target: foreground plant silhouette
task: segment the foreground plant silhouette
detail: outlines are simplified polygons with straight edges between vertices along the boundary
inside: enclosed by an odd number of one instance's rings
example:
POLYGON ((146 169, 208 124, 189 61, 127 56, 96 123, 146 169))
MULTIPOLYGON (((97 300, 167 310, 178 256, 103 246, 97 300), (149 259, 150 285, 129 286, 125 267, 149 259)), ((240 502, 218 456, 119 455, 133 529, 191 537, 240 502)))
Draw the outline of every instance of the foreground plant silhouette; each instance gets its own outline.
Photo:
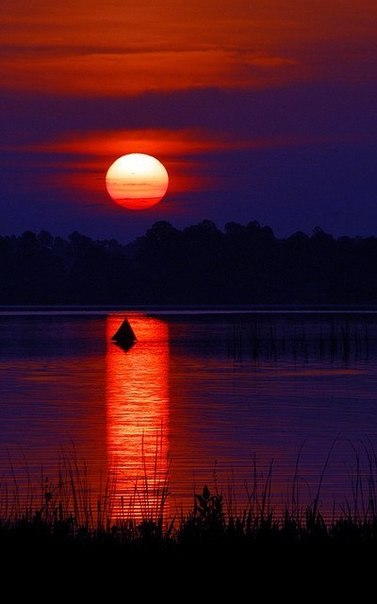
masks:
POLYGON ((254 483, 248 492, 248 504, 238 512, 220 492, 215 478, 212 491, 206 483, 202 490, 194 494, 192 510, 177 517, 167 510, 166 504, 169 499, 168 474, 162 488, 152 489, 153 477, 148 485, 146 475, 135 488, 132 505, 126 506, 117 498, 114 477, 110 475, 103 485, 100 493, 94 498, 89 482, 85 464, 80 464, 74 453, 63 458, 56 481, 42 476, 39 494, 31 491, 21 495, 19 486, 13 475, 13 490, 3 484, 0 490, 0 549, 5 550, 10 547, 58 547, 67 546, 94 551, 122 551, 125 555, 144 554, 191 555, 198 551, 211 551, 215 555, 225 554, 240 555, 255 552, 262 546, 292 546, 349 544, 354 545, 377 545, 377 497, 376 488, 377 458, 370 446, 367 450, 368 475, 362 475, 357 450, 355 472, 352 478, 353 502, 344 503, 338 516, 328 520, 320 508, 320 493, 322 481, 331 452, 326 461, 314 500, 307 505, 299 505, 297 474, 293 480, 291 501, 283 510, 275 511, 272 501, 272 462, 263 481, 258 473, 254 459, 254 483), (157 492, 159 502, 153 501, 157 492))

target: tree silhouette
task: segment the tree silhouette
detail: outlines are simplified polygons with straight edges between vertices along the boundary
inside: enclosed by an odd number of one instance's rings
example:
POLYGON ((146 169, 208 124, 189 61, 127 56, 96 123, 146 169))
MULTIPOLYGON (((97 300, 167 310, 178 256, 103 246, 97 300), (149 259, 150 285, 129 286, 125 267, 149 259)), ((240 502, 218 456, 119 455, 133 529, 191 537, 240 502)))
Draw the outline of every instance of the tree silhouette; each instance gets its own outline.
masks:
POLYGON ((181 230, 164 221, 157 222, 141 237, 125 246, 113 239, 98 241, 77 232, 72 233, 67 239, 56 237, 45 231, 36 234, 28 230, 20 236, 0 237, 0 304, 7 304, 217 304, 374 304, 377 297, 377 241, 375 237, 361 238, 341 237, 337 239, 317 226, 310 236, 299 231, 284 239, 276 238, 271 228, 254 221, 244 225, 229 221, 222 232, 212 221, 205 220, 181 230))

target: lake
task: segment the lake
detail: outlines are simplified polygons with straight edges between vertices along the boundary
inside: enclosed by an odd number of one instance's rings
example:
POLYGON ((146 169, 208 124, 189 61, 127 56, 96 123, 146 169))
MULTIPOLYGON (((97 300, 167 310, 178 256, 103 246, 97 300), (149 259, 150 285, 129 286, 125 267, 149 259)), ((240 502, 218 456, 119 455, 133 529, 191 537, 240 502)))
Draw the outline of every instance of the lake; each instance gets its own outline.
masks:
POLYGON ((263 490, 271 470, 270 501, 278 508, 290 501, 294 482, 302 502, 314 499, 321 479, 320 502, 327 515, 347 504, 367 505, 377 445, 377 313, 334 311, 309 312, 255 311, 148 311, 68 310, 34 312, 10 309, 0 312, 0 463, 2 493, 30 503, 32 487, 48 480, 53 488, 66 465, 82 467, 81 479, 91 498, 104 487, 108 475, 116 500, 116 514, 145 511, 154 506, 169 475, 168 509, 172 515, 192 508, 193 496, 207 483, 211 491, 220 489, 232 510, 245 507, 256 485, 263 490), (111 338, 126 316, 138 337, 135 345, 126 352, 111 342, 111 338))

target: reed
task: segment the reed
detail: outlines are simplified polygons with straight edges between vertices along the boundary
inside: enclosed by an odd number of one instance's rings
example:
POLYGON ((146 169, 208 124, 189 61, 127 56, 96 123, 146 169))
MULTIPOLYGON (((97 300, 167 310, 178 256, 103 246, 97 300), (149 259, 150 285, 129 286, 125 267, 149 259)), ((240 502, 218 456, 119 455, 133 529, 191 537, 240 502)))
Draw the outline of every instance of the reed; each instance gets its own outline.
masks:
POLYGON ((252 322, 240 321, 233 324, 229 327, 226 343, 228 355, 236 361, 247 359, 260 360, 277 360, 284 357, 290 357, 294 359, 304 359, 315 358, 335 360, 340 359, 346 362, 351 359, 360 360, 367 360, 372 352, 376 349, 377 337, 376 326, 363 321, 335 320, 330 319, 326 322, 323 318, 319 324, 312 324, 304 319, 287 321, 280 321, 275 318, 270 320, 264 319, 257 319, 252 322))
POLYGON ((91 547, 136 548, 140 551, 190 551, 198 547, 250 548, 260 544, 307 544, 354 543, 377 544, 377 456, 370 440, 358 445, 350 443, 354 453, 354 463, 349 472, 352 496, 341 505, 338 512, 330 518, 324 515, 321 506, 321 487, 335 444, 335 440, 328 454, 314 495, 309 503, 302 501, 300 490, 300 461, 302 449, 298 453, 293 478, 287 489, 288 497, 285 505, 277 510, 272 500, 274 461, 262 472, 254 455, 252 465, 252 481, 245 483, 246 503, 243 507, 238 505, 234 484, 229 483, 226 489, 220 489, 215 471, 211 482, 193 494, 193 504, 190 512, 175 516, 166 510, 169 497, 169 471, 162 483, 158 470, 158 453, 156 452, 155 476, 149 477, 145 471, 128 502, 118 498, 114 472, 103 480, 97 493, 90 487, 86 463, 79 460, 74 449, 62 457, 56 477, 52 480, 41 471, 39 485, 34 485, 29 475, 26 492, 22 493, 13 467, 7 480, 2 481, 0 491, 0 547, 9 544, 67 544, 91 547))

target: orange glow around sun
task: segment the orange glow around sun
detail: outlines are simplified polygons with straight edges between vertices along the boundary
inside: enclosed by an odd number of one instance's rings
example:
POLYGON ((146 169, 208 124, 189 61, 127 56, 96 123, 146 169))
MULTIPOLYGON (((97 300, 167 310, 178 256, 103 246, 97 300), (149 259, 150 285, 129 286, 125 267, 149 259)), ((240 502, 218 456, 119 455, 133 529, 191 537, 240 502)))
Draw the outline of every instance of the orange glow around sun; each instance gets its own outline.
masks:
MULTIPOLYGON (((50 186, 65 187, 71 190, 77 189, 102 200, 104 196, 104 175, 107 171, 107 191, 115 203, 106 203, 106 211, 120 211, 122 206, 135 210, 153 207, 160 215, 174 207, 174 213, 185 212, 185 207, 175 203, 179 195, 213 190, 218 188, 221 177, 218 173, 214 177, 205 156, 212 155, 212 161, 223 153, 248 149, 280 148, 290 146, 304 146, 310 144, 326 144, 333 141, 333 135, 295 135, 254 138, 238 136, 234 139, 226 133, 215 134, 202 129, 189 129, 170 130, 166 128, 146 129, 131 130, 89 131, 80 136, 70 134, 58 140, 40 143, 31 146, 25 145, 19 148, 23 151, 41 153, 41 160, 45 166, 44 153, 54 154, 57 160, 50 160, 56 172, 50 177, 44 174, 43 179, 50 186), (144 158, 139 165, 135 161, 134 175, 129 174, 127 162, 121 158, 108 167, 113 158, 122 155, 125 149, 136 149, 138 153, 127 155, 144 158), (171 204, 158 203, 168 187, 171 204), (154 156, 160 157, 164 163, 159 162, 154 156), (146 179, 142 176, 146 170, 146 179), (59 156, 65 156, 63 160, 59 156)), ((228 173, 223 175, 222 187, 233 187, 233 182, 228 173)), ((354 140, 350 135, 344 141, 354 140)))
POLYGON ((170 197, 173 201, 179 194, 207 190, 219 184, 212 182, 212 176, 208 172, 202 158, 206 154, 225 146, 224 141, 218 141, 214 136, 196 129, 169 130, 165 128, 152 129, 101 131, 90 131, 81 136, 68 135, 60 140, 36 144, 26 150, 43 154, 47 152, 55 155, 54 166, 58 174, 51 177, 44 175, 43 179, 50 186, 65 187, 69 189, 76 189, 103 198, 104 184, 104 176, 107 172, 106 190, 111 199, 117 203, 106 203, 107 211, 118 211, 122 206, 135 210, 149 207, 155 209, 160 213, 166 211, 168 204, 158 203, 168 188, 170 197), (142 161, 136 161, 133 170, 135 174, 131 176, 128 162, 120 157, 108 168, 114 157, 121 156, 125 149, 138 151, 125 157, 141 157, 142 161), (60 160, 61 155, 70 156, 69 160, 60 160), (142 176, 146 171, 146 179, 142 176), (141 196, 135 200, 136 194, 141 196))
POLYGON ((106 184, 107 190, 110 196, 115 202, 124 207, 131 210, 142 210, 150 208, 159 203, 164 196, 167 190, 169 182, 168 174, 165 168, 161 162, 152 156, 141 153, 131 153, 118 158, 110 167, 107 172, 106 179, 106 184))

